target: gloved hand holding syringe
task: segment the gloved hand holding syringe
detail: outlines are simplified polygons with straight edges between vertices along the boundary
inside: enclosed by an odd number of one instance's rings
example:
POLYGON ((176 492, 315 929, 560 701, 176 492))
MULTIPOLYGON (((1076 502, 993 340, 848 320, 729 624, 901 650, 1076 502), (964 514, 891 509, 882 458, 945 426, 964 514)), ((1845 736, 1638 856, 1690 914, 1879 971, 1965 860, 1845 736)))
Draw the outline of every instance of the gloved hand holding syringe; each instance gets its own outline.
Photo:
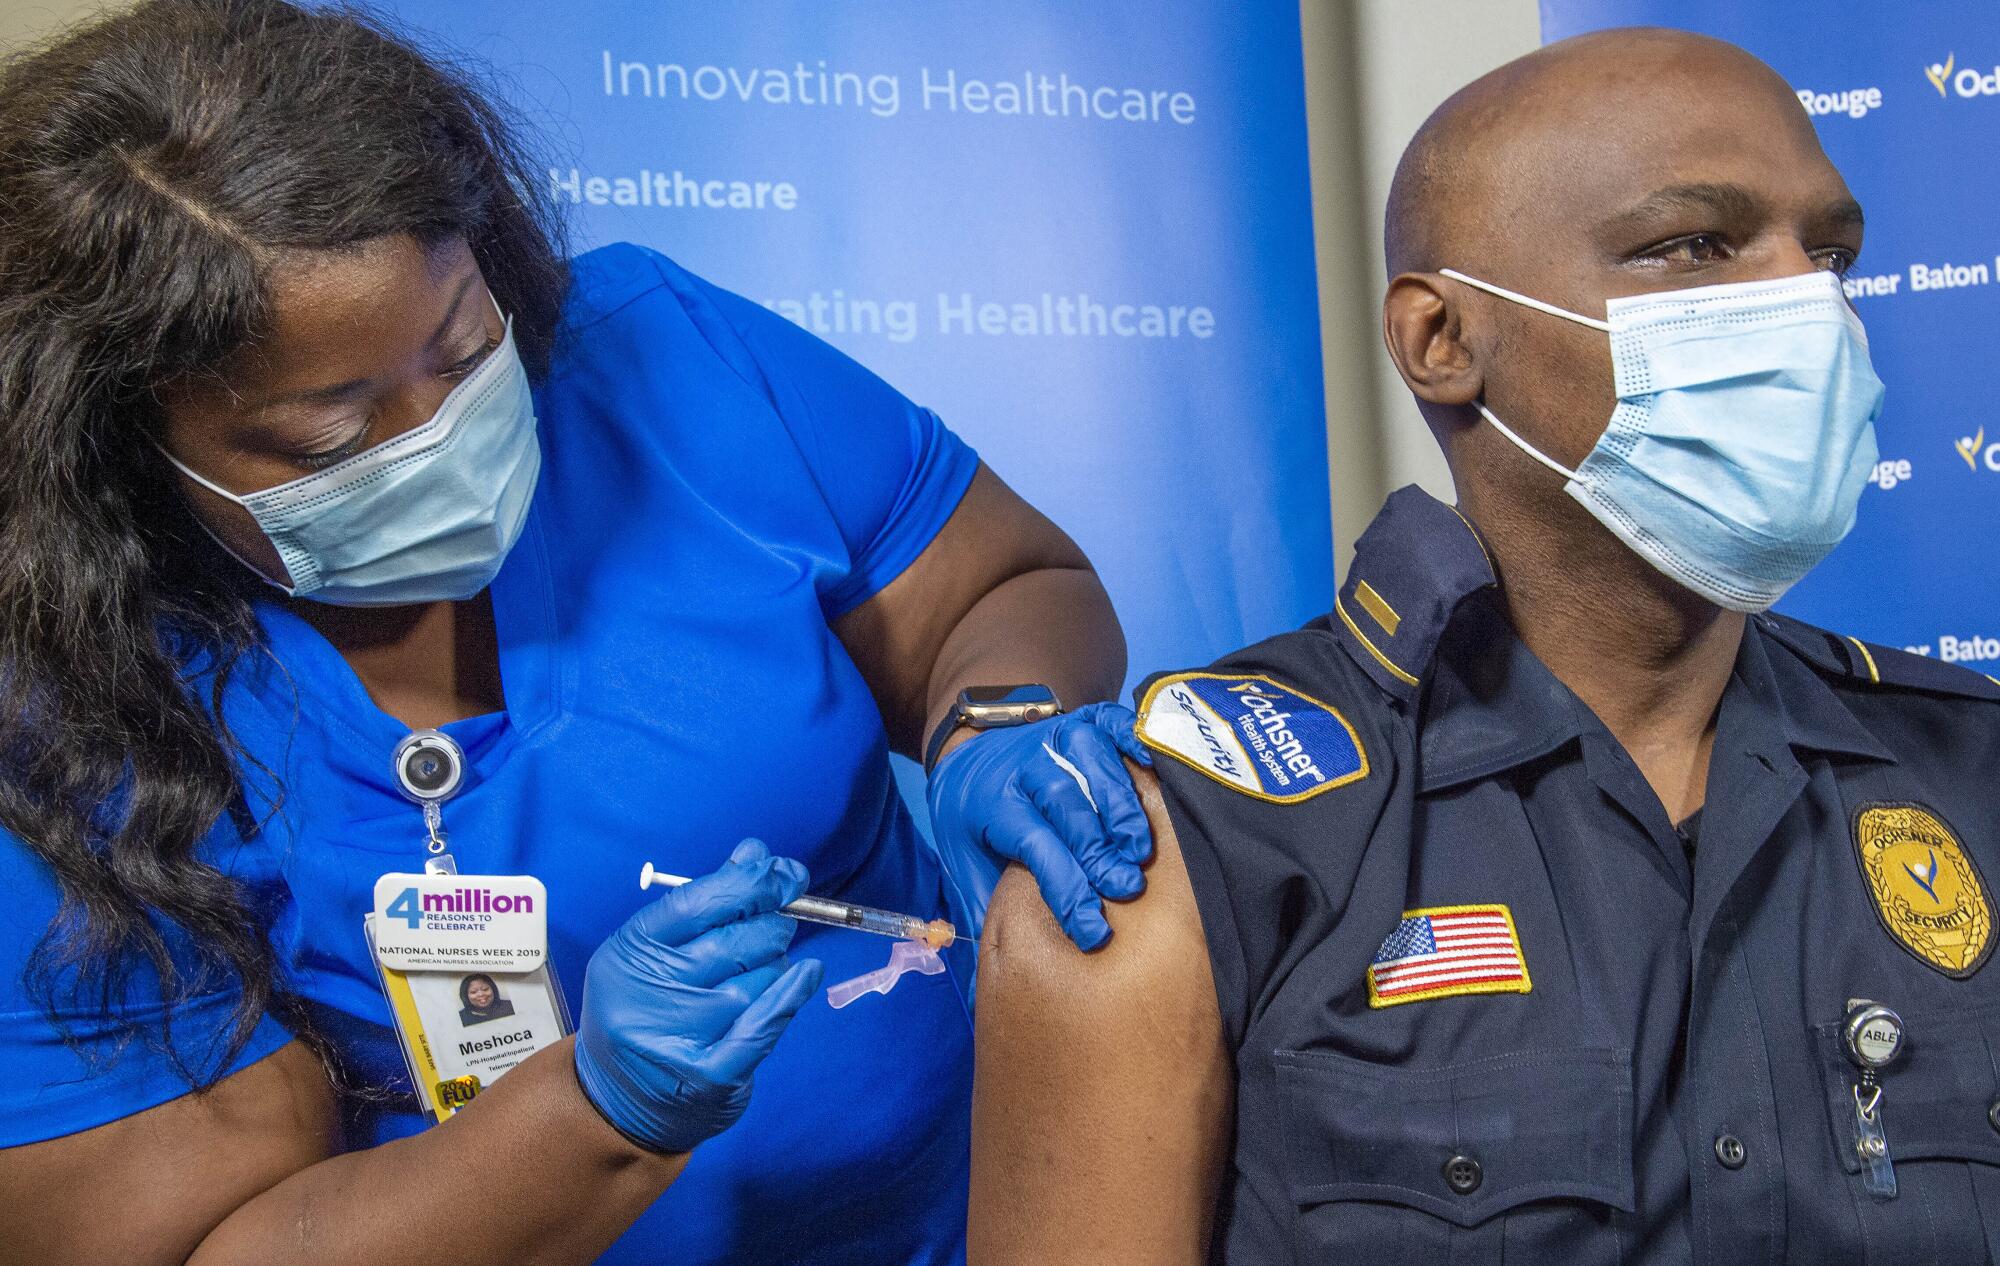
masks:
MULTIPOLYGON (((934 975, 945 969, 936 952, 951 945, 957 937, 953 924, 942 919, 924 920, 917 917, 806 894, 778 909, 777 913, 798 920, 875 933, 900 940, 886 968, 828 987, 829 1004, 839 1009, 865 992, 887 993, 901 975, 911 970, 934 975)), ((642 890, 655 886, 678 887, 691 882, 686 877, 660 872, 649 861, 643 865, 639 882, 642 890)))

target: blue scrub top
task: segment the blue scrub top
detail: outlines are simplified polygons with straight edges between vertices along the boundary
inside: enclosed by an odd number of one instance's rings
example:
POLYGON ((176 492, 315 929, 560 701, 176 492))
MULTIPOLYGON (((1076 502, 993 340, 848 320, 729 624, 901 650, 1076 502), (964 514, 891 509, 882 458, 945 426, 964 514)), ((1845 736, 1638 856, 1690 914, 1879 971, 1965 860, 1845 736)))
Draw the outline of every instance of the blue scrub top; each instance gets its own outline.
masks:
MULTIPOLYGON (((644 249, 618 244, 577 259, 553 367, 535 394, 544 463, 525 531, 490 589, 508 710, 444 726, 468 752, 470 771, 443 816, 461 871, 535 874, 549 888, 551 954, 574 1010, 590 952, 641 904, 640 864, 693 875, 718 867, 738 840, 753 835, 811 868, 813 892, 929 916, 944 913, 940 871, 895 790, 878 705, 828 623, 889 584, 933 539, 970 485, 978 459, 934 417, 810 334, 644 249)), ((971 1027, 950 979, 910 977, 893 993, 837 1012, 815 997, 759 1072, 746 1118, 696 1152, 682 1178, 601 1260, 612 1263, 946 1263, 963 1258, 971 1027)), ((271 602, 260 609, 272 653, 245 666, 223 705, 239 741, 283 783, 282 807, 248 843, 224 820, 209 851, 275 912, 274 936, 318 1022, 372 1082, 408 1086, 360 928, 377 875, 422 868, 424 824, 393 784, 389 755, 409 728, 377 708, 338 653, 304 621, 271 602)), ((21 985, 21 967, 56 906, 49 872, 16 843, 0 851, 0 1145, 61 1136, 153 1106, 185 1092, 158 1054, 135 1045, 92 1078, 85 1062, 107 1034, 84 1010, 78 1048, 65 1047, 21 985)), ((792 954, 823 958, 831 981, 881 966, 890 947, 878 938, 801 924, 792 954)), ((196 1057, 210 1049, 234 996, 220 991, 176 1012, 177 1046, 196 1057)), ((425 1128, 411 1101, 366 1108, 353 1143, 366 1146, 425 1128)), ((288 1035, 267 1020, 236 1066, 270 1054, 288 1035)), ((144 1027, 159 1007, 140 980, 127 1012, 144 1027)), ((253 804, 276 796, 251 775, 253 804)))

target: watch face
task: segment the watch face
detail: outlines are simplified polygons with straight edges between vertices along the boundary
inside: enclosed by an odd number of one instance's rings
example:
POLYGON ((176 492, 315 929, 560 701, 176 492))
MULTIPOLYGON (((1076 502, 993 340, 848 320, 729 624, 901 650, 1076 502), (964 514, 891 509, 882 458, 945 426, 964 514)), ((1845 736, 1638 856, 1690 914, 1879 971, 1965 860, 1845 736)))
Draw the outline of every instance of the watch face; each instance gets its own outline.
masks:
POLYGON ((1009 686, 975 686, 964 688, 963 697, 967 705, 977 707, 1003 707, 1053 703, 1056 697, 1048 687, 1038 684, 1009 686))

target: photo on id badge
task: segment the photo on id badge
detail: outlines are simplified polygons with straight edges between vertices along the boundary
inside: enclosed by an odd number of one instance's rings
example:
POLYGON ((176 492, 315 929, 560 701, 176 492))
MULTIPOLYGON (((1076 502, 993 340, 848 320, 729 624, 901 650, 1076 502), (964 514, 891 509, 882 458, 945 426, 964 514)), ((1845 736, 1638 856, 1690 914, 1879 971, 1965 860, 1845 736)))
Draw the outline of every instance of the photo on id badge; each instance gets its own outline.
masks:
POLYGON ((443 972, 414 972, 405 978, 429 1044, 438 1078, 447 1080, 472 1073, 484 1087, 535 1051, 564 1037, 565 1028, 556 1015, 544 968, 518 976, 475 974, 462 976, 443 972))

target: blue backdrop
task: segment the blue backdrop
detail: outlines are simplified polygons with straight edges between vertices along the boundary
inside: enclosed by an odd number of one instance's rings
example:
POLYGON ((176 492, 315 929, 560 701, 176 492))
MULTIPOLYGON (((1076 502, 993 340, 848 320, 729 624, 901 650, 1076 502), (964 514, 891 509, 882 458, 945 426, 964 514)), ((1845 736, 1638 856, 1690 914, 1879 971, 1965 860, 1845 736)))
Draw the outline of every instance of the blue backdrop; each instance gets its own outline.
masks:
POLYGON ((2000 585, 1994 584, 1993 544, 2000 529, 2000 412, 1996 412, 1996 335, 2000 335, 2000 219, 2000 7, 1991 0, 1929 0, 1901 7, 1859 0, 1541 0, 1543 37, 1550 41, 1606 25, 1664 25, 1708 33, 1744 46, 1776 68, 1799 94, 1828 152, 1866 210, 1865 250, 1846 287, 1869 331, 1874 364, 1889 388, 1878 430, 1882 461, 1852 537, 1787 599, 1782 609, 1807 620, 2000 675, 2000 585))
POLYGON ((398 0, 391 7, 415 28, 494 67, 554 146, 543 191, 572 209, 579 248, 621 239, 645 243, 820 334, 944 417, 1014 487, 1069 531, 1095 562, 1126 625, 1134 673, 1197 663, 1325 611, 1331 595, 1331 538, 1297 5, 1286 0, 1032 0, 1025 2, 758 0, 735 3, 398 0))

